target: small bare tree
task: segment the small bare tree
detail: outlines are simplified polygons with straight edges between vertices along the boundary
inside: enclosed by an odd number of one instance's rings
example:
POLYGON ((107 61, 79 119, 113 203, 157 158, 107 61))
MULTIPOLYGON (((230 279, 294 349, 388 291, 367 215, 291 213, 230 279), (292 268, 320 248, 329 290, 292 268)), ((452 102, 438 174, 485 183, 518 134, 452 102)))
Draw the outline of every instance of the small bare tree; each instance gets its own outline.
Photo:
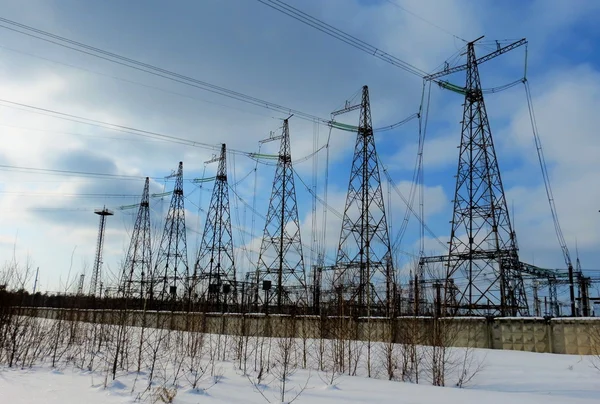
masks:
POLYGON ((591 362, 593 367, 599 371, 600 371, 600 321, 594 322, 589 321, 588 325, 588 331, 590 343, 591 362))

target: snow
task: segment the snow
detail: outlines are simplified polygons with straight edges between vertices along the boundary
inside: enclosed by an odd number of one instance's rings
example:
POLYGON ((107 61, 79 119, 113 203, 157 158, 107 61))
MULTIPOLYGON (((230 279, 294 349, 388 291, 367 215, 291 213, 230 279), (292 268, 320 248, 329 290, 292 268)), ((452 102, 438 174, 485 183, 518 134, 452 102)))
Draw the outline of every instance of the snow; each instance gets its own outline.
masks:
MULTIPOLYGON (((19 366, 8 367, 4 361, 0 367, 0 403, 75 404, 159 403, 158 394, 174 394, 173 404, 290 402, 300 393, 295 403, 331 404, 336 403, 368 403, 455 404, 461 403, 504 404, 600 403, 600 357, 563 355, 480 349, 447 348, 446 387, 432 386, 431 347, 416 347, 420 358, 419 371, 412 373, 402 381, 401 369, 395 369, 392 382, 387 380, 386 353, 390 346, 383 343, 368 343, 345 340, 341 351, 334 347, 341 341, 240 337, 127 327, 128 350, 113 379, 112 371, 115 355, 115 337, 120 335, 118 326, 99 325, 50 320, 29 319, 17 326, 30 333, 32 343, 41 349, 33 362, 33 345, 22 344, 24 357, 15 361, 19 366), (346 375, 332 374, 330 361, 343 351, 346 375), (454 387, 467 361, 467 373, 475 375, 464 388, 454 387), (290 371, 285 388, 285 401, 281 396, 283 370, 289 363, 290 371), (282 362, 283 348, 290 343, 289 361, 282 362), (245 339, 247 353, 240 348, 245 339), (197 382, 196 388, 192 388, 195 378, 197 382)), ((394 345, 395 364, 400 367, 403 359, 401 346, 394 345)), ((0 348, 0 361, 7 353, 0 348)))
MULTIPOLYGON (((299 370, 291 377, 289 383, 296 390, 308 380, 308 386, 295 402, 302 403, 388 403, 436 404, 442 402, 447 404, 475 402, 489 404, 596 403, 600 402, 600 373, 591 366, 590 358, 568 355, 541 354, 509 351, 476 350, 476 355, 481 358, 485 357, 484 368, 468 388, 441 387, 376 379, 356 376, 341 376, 332 387, 322 380, 326 375, 322 372, 299 370)), ((90 372, 67 368, 59 371, 43 367, 19 369, 5 367, 0 369, 0 403, 94 404, 133 403, 145 384, 134 373, 120 374, 114 382, 109 380, 105 388, 105 375, 101 372, 90 372)), ((223 373, 216 384, 214 378, 208 378, 199 389, 181 388, 173 401, 178 404, 209 403, 262 403, 267 402, 244 375, 236 368, 236 362, 222 361, 218 366, 223 373)), ((262 393, 272 402, 276 402, 280 389, 272 381, 262 393)), ((151 399, 150 395, 139 397, 151 399)))

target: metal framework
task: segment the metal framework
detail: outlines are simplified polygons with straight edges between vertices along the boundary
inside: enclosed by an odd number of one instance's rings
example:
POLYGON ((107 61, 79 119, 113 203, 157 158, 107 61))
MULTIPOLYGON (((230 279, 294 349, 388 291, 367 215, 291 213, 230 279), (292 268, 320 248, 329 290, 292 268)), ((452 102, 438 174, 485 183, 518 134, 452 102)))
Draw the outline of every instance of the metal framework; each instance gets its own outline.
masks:
POLYGON ((205 224, 203 236, 194 269, 193 281, 194 289, 199 288, 201 298, 210 303, 237 303, 236 274, 233 251, 233 241, 232 237, 226 161, 226 145, 222 144, 220 155, 205 163, 219 162, 217 173, 205 224))
POLYGON ((153 274, 153 289, 159 300, 174 300, 184 297, 189 298, 190 291, 188 286, 189 274, 187 251, 185 216, 183 185, 183 163, 180 162, 176 173, 170 177, 175 177, 175 183, 170 205, 167 215, 153 274))
POLYGON ((299 221, 293 171, 292 166, 288 119, 284 120, 282 134, 264 141, 281 140, 277 166, 261 245, 256 273, 255 301, 269 304, 276 303, 279 308, 283 305, 291 305, 304 306, 308 304, 308 295, 299 221), (270 283, 274 287, 272 292, 267 288, 270 283), (263 289, 262 295, 258 289, 263 289))
POLYGON ((421 265, 432 263, 442 263, 446 266, 444 304, 446 312, 453 314, 528 315, 528 308, 518 254, 516 235, 512 228, 482 91, 478 68, 478 64, 490 59, 518 46, 519 42, 500 49, 480 60, 476 58, 473 41, 467 45, 467 64, 428 77, 432 79, 461 70, 466 70, 465 96, 460 145, 449 252, 447 256, 421 258, 421 265))
POLYGON ((126 298, 152 299, 152 289, 149 282, 152 278, 151 251, 151 233, 150 220, 149 197, 149 178, 146 177, 144 188, 137 215, 122 273, 122 280, 120 288, 120 294, 126 298))
MULTIPOLYGON (((368 86, 363 86, 358 129, 338 249, 333 277, 333 286, 337 299, 355 308, 357 313, 371 314, 375 307, 384 308, 387 313, 391 307, 394 276, 391 258, 391 249, 385 210, 371 117, 368 86)), ((347 110, 356 109, 349 106, 347 110)))
POLYGON ((99 227, 97 243, 94 265, 90 282, 89 296, 95 296, 99 291, 99 282, 101 282, 101 277, 102 257, 104 240, 105 228, 106 220, 107 216, 112 216, 114 212, 104 207, 102 210, 98 209, 93 212, 100 216, 100 220, 99 227))
POLYGON ((81 296, 83 295, 84 285, 85 275, 83 272, 80 276, 78 283, 77 291, 76 296, 81 296))

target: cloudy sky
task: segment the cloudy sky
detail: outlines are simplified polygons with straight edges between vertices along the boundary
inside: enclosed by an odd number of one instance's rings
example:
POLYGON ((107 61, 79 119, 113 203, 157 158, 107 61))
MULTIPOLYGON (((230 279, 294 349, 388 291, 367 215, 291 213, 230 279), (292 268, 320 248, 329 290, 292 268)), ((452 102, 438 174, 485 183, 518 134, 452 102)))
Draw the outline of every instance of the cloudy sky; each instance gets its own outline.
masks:
MULTIPOLYGON (((151 193, 167 192, 174 183, 163 180, 183 160, 186 181, 214 174, 215 164, 206 165, 214 150, 151 139, 62 119, 34 107, 216 145, 226 143, 231 150, 257 152, 259 141, 280 130, 283 113, 255 106, 123 66, 14 31, 15 26, 2 22, 0 41, 0 124, 4 139, 0 153, 0 259, 40 267, 40 290, 65 290, 82 272, 91 273, 99 220, 92 210, 106 206, 116 211, 108 220, 104 254, 104 282, 114 279, 129 242, 135 211, 116 208, 138 202, 145 176, 152 176, 151 193), (80 173, 109 174, 90 178, 80 173), (29 168, 63 172, 34 171, 29 168)), ((336 40, 254 0, 153 1, 145 0, 89 2, 66 0, 2 1, 1 17, 270 102, 325 118, 357 93, 364 84, 369 86, 375 128, 398 122, 418 110, 422 93, 422 79, 336 40)), ((480 55, 494 49, 493 40, 528 38, 527 72, 558 213, 565 237, 573 257, 577 245, 583 268, 600 269, 600 189, 598 185, 600 141, 595 129, 600 127, 600 60, 598 53, 600 3, 594 0, 474 2, 455 0, 289 0, 292 5, 429 73, 438 70, 447 61, 457 63, 464 42, 485 35, 486 44, 475 48, 480 55)), ((545 192, 529 119, 524 88, 521 84, 506 91, 487 95, 486 103, 506 192, 523 261, 550 268, 564 267, 545 192)), ((449 237, 463 97, 433 86, 424 156, 424 206, 426 223, 444 244, 449 237)), ((229 177, 240 197, 231 197, 236 256, 241 272, 252 267, 264 223, 274 168, 260 163, 254 176, 255 162, 240 154, 229 155, 229 177), (253 214, 248 206, 254 203, 260 215, 253 214)), ((316 177, 318 193, 323 197, 324 173, 329 172, 328 202, 335 211, 343 211, 354 141, 352 132, 331 131, 328 171, 324 150, 295 166, 299 175, 309 187, 316 177)), ((402 195, 409 196, 418 140, 418 122, 414 120, 398 128, 375 135, 380 158, 402 195)), ((194 261, 213 185, 185 182, 189 260, 194 261)), ((481 67, 482 87, 493 88, 524 77, 525 51, 524 46, 481 67)), ((295 117, 290 120, 293 159, 300 160, 326 143, 329 128, 295 117)), ((408 266, 419 248, 419 226, 413 215, 398 245, 398 267, 408 266)), ((310 197, 304 184, 296 181, 304 243, 313 247, 310 197)), ((394 190, 387 198, 393 239, 397 239, 407 207, 394 190)), ((328 212, 326 241, 328 262, 334 261, 341 220, 328 212)), ((159 234, 170 199, 152 198, 154 233, 159 234)), ((425 242, 427 253, 444 254, 440 244, 427 234, 425 242)), ((340 116, 342 122, 356 125, 357 115, 340 116)), ((278 145, 270 143, 260 151, 275 152, 278 145)), ((458 84, 464 83, 464 74, 451 77, 458 84)), ((319 225, 322 221, 322 205, 318 205, 319 225)), ((305 250, 308 263, 313 256, 305 250)))

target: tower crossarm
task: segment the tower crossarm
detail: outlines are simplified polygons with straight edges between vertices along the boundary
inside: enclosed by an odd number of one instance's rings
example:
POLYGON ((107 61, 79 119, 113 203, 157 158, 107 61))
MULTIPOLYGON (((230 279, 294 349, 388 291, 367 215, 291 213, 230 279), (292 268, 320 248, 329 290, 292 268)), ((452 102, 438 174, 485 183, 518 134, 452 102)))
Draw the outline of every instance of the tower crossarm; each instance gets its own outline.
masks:
POLYGON ((524 262, 520 262, 520 271, 526 274, 531 275, 537 278, 544 278, 548 279, 555 280, 566 277, 568 275, 562 271, 558 271, 560 270, 541 268, 524 262))
POLYGON ((499 260, 512 258, 510 250, 481 250, 483 251, 478 251, 459 253, 454 253, 450 256, 446 255, 430 256, 425 256, 420 258, 420 264, 435 263, 443 262, 450 263, 463 261, 468 259, 475 260, 488 260, 490 259, 499 260))
MULTIPOLYGON (((476 64, 479 65, 501 55, 521 46, 527 44, 527 40, 523 37, 522 39, 500 48, 495 51, 481 57, 476 60, 476 64)), ((425 76, 423 80, 438 82, 437 79, 448 75, 462 71, 467 70, 469 64, 465 64, 450 68, 425 76)), ((483 36, 472 42, 473 43, 482 38, 483 36)))

